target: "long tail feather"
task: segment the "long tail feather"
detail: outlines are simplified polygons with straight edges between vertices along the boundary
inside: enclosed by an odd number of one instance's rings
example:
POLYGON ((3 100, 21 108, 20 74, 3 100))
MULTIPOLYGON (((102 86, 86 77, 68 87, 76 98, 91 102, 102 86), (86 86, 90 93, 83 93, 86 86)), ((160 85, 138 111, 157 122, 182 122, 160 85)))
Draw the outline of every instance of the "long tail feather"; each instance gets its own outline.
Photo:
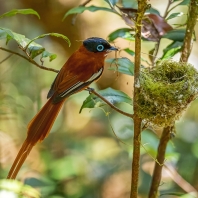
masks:
POLYGON ((58 103, 54 104, 52 102, 53 98, 50 98, 40 111, 37 114, 30 122, 28 126, 28 128, 27 137, 22 146, 11 168, 7 177, 9 179, 15 179, 20 169, 33 147, 36 143, 45 139, 45 138, 49 133, 52 126, 64 102, 64 100, 58 103))

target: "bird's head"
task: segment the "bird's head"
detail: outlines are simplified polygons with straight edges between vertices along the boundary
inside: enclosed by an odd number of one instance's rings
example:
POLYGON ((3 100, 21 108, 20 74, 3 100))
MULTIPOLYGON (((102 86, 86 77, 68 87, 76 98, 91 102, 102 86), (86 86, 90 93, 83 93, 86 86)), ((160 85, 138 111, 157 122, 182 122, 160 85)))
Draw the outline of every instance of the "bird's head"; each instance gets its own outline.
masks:
POLYGON ((111 51, 117 51, 118 49, 112 46, 105 40, 101 38, 97 37, 93 37, 89 38, 83 41, 83 45, 88 51, 96 53, 101 52, 105 52, 107 53, 111 51))

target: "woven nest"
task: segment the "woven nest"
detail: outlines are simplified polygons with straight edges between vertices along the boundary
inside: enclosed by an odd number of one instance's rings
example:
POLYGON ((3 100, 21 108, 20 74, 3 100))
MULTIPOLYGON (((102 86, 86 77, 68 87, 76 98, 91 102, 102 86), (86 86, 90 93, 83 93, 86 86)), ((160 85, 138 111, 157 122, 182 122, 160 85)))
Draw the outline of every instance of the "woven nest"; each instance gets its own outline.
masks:
POLYGON ((159 126, 169 126, 173 124, 175 120, 179 118, 182 112, 187 108, 188 104, 196 98, 198 94, 198 72, 191 64, 185 63, 181 63, 170 60, 166 60, 158 63, 156 67, 150 68, 145 68, 141 71, 140 80, 140 91, 137 98, 137 102, 139 106, 138 116, 151 124, 159 126))

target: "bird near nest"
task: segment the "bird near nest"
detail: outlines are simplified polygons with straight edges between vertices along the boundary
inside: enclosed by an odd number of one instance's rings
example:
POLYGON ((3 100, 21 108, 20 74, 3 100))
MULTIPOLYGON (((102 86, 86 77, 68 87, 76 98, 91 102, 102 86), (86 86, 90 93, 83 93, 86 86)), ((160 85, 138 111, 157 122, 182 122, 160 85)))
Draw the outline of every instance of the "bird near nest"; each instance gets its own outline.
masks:
POLYGON ((41 109, 29 123, 27 127, 27 136, 15 159, 9 172, 7 178, 10 179, 15 179, 21 167, 35 144, 44 140, 49 133, 58 114, 65 100, 71 95, 81 91, 85 89, 93 82, 99 79, 103 72, 104 68, 104 61, 108 53, 112 51, 117 51, 118 49, 112 46, 105 40, 101 38, 96 37, 92 37, 83 41, 83 44, 79 48, 79 49, 72 54, 60 70, 51 86, 47 96, 48 100, 44 106, 41 109))

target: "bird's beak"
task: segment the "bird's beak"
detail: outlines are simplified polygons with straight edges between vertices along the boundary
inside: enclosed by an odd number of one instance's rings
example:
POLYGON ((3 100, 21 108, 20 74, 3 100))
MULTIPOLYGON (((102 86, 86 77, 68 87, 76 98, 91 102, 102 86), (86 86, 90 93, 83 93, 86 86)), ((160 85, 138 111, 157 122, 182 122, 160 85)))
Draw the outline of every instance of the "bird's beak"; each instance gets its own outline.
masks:
POLYGON ((112 51, 118 51, 118 48, 116 48, 112 46, 107 50, 112 51))

